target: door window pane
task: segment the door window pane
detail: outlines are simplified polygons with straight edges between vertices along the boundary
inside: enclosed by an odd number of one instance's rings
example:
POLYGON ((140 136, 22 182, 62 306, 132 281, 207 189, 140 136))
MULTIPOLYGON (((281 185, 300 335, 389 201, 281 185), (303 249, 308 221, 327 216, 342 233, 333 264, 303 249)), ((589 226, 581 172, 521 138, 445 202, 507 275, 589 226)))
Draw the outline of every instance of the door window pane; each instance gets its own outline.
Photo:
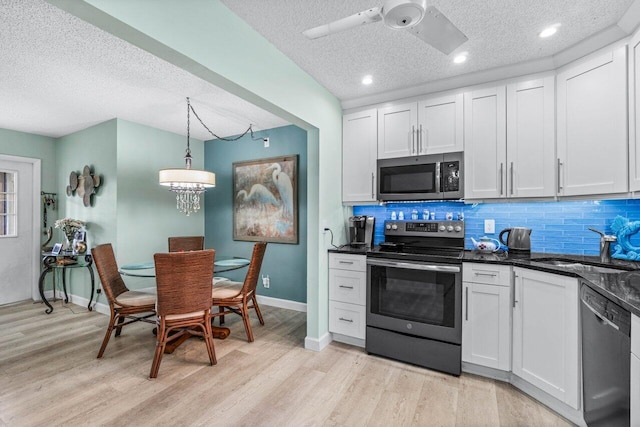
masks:
POLYGON ((17 211, 16 213, 17 195, 16 193, 17 189, 17 173, 9 171, 0 171, 0 237, 15 236, 17 235, 17 211))

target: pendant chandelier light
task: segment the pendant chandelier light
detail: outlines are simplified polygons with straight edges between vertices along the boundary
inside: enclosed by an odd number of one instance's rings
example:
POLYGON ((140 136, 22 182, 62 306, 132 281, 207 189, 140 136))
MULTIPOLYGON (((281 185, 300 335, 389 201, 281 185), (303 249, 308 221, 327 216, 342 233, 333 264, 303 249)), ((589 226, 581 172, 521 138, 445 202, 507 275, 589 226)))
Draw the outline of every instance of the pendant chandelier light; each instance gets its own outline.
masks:
POLYGON ((205 170, 191 169, 192 160, 190 148, 190 117, 191 105, 187 97, 187 146, 185 160, 185 169, 179 169, 175 168, 169 169, 163 169, 159 171, 159 184, 168 187, 172 191, 176 193, 176 208, 188 216, 192 213, 197 212, 200 208, 200 197, 207 187, 215 187, 215 174, 205 170))

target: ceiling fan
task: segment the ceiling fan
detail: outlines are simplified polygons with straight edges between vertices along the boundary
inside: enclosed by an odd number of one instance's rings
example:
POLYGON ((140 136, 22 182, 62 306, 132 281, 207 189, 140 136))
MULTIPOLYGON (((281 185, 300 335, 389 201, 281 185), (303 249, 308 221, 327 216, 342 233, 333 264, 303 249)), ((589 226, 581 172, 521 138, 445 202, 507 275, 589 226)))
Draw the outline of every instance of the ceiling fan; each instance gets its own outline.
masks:
POLYGON ((433 6, 426 6, 426 0, 385 0, 382 7, 375 7, 336 21, 304 31, 303 34, 310 39, 315 39, 362 25, 383 21, 386 26, 395 29, 406 29, 420 39, 448 55, 469 39, 445 16, 433 6))

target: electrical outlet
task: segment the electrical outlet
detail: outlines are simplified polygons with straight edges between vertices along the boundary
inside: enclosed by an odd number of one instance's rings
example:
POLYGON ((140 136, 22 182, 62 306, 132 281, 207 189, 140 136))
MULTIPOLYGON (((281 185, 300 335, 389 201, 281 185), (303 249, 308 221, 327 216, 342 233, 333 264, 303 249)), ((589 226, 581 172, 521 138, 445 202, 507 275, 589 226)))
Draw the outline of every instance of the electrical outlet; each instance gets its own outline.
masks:
POLYGON ((493 219, 485 219, 484 222, 484 233, 487 234, 494 234, 495 232, 495 220, 493 219))
POLYGON ((263 138, 264 144, 264 148, 269 148, 270 146, 270 138, 266 137, 268 138, 263 138))
POLYGON ((262 277, 263 287, 265 288, 269 288, 270 286, 270 279, 268 274, 265 278, 264 274, 262 277))
POLYGON ((329 229, 328 224, 326 220, 324 220, 322 221, 321 232, 322 234, 326 234, 327 230, 329 229))

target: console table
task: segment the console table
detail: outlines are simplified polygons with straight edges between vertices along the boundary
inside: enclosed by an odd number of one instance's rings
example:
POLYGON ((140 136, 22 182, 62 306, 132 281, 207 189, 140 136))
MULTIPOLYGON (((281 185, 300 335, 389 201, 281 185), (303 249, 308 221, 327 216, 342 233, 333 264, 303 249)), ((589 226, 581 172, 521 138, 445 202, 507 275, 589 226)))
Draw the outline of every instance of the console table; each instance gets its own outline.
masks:
MULTIPOLYGON (((68 304, 68 297, 66 283, 66 270, 76 268, 88 268, 91 280, 91 292, 87 309, 92 312, 91 304, 93 297, 95 288, 94 277, 94 273, 92 267, 93 260, 90 253, 80 254, 75 254, 71 252, 60 252, 58 255, 51 252, 44 252, 42 255, 42 271, 39 280, 39 290, 42 301, 49 307, 45 310, 45 314, 49 314, 53 311, 53 307, 46 298, 44 294, 44 286, 45 278, 48 273, 62 270, 62 280, 65 297, 64 301, 68 304), (79 263, 80 258, 84 258, 84 263, 79 263)), ((55 295, 55 286, 53 290, 55 295)))

